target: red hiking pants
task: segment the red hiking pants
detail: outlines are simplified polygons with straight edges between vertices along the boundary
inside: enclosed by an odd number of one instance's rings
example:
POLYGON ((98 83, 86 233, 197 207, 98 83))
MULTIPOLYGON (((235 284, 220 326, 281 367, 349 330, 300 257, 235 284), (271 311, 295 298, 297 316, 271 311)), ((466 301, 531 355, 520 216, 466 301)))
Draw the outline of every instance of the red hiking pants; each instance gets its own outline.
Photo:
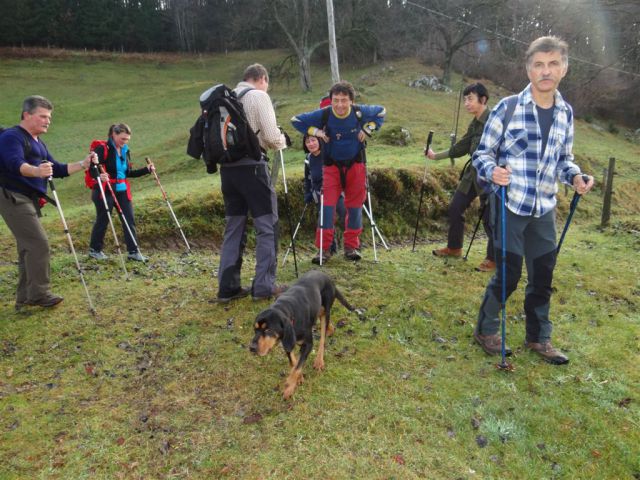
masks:
POLYGON ((359 236, 362 231, 362 208, 366 195, 366 171, 364 163, 353 163, 350 168, 336 165, 323 166, 323 192, 324 196, 323 211, 323 224, 316 231, 316 246, 320 249, 320 235, 322 235, 322 247, 325 252, 329 249, 333 241, 336 205, 340 195, 344 190, 346 213, 344 235, 344 246, 345 250, 360 248, 359 236), (345 182, 344 189, 341 181, 340 169, 342 169, 345 182))

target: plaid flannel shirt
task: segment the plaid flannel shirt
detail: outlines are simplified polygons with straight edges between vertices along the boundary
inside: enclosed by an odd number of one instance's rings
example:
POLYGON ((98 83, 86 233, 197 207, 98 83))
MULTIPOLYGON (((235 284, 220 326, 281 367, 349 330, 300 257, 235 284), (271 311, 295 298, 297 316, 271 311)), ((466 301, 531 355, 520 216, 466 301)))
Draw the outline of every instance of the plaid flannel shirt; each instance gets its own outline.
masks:
POLYGON ((541 154, 542 144, 542 137, 538 122, 536 106, 531 95, 531 85, 528 85, 518 96, 517 104, 503 138, 503 121, 506 111, 506 104, 503 99, 493 110, 486 123, 481 141, 473 156, 473 164, 478 173, 478 179, 493 191, 497 191, 499 186, 492 182, 493 169, 499 164, 510 166, 512 170, 508 192, 507 208, 517 215, 540 217, 555 208, 558 188, 557 181, 571 185, 575 175, 580 173, 579 167, 573 163, 572 147, 573 143, 573 113, 571 107, 563 99, 560 93, 556 90, 553 120, 544 154, 541 154))

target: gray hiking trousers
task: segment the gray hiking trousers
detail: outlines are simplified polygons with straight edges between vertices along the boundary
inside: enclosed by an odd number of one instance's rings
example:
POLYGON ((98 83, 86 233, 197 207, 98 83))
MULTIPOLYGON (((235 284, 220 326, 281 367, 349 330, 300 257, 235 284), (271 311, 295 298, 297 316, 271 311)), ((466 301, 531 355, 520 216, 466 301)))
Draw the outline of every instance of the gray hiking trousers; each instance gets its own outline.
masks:
MULTIPOLYGON (((555 209, 540 217, 516 215, 507 209, 506 226, 506 295, 507 299, 517 287, 522 272, 523 258, 526 263, 528 277, 525 292, 524 308, 526 319, 526 342, 544 343, 551 339, 552 323, 549 318, 553 273, 556 261, 556 242, 555 209)), ((502 277, 500 199, 495 195, 490 195, 491 220, 493 225, 496 266, 496 272, 488 284, 478 317, 477 331, 483 335, 492 335, 498 333, 500 322, 502 277)))
POLYGON ((225 165, 220 168, 222 193, 224 201, 226 223, 220 259, 218 297, 229 297, 237 293, 241 287, 241 270, 243 255, 247 240, 246 226, 249 212, 251 214, 256 232, 256 263, 255 274, 252 286, 252 295, 258 297, 270 296, 273 291, 276 277, 278 234, 278 220, 276 191, 272 185, 266 162, 260 162, 250 165, 225 165))
POLYGON ((51 294, 50 287, 50 251, 47 236, 37 215, 36 209, 31 198, 19 193, 13 192, 4 188, 0 187, 0 214, 16 239, 18 255, 18 268, 19 272, 16 296, 16 303, 36 302, 45 298, 51 294))

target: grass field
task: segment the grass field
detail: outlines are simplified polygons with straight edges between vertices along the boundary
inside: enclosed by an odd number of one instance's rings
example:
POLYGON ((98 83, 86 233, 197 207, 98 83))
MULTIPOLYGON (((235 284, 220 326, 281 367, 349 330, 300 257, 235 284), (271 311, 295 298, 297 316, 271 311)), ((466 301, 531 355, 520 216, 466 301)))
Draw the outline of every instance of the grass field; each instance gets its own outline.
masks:
MULTIPOLYGON (((599 180, 610 155, 618 159, 611 227, 599 229, 602 195, 598 189, 582 199, 557 265, 552 310, 555 343, 571 357, 570 365, 555 368, 524 351, 523 285, 508 302, 507 341, 514 350, 515 372, 501 373, 471 339, 475 318, 488 277, 472 269, 483 258, 484 238, 474 244, 468 262, 437 260, 430 252, 445 241, 443 210, 457 174, 444 162, 429 164, 430 185, 418 249, 411 253, 406 221, 393 215, 394 207, 415 215, 416 190, 404 189, 394 199, 381 189, 377 206, 379 226, 391 241, 391 251, 378 250, 379 262, 375 263, 366 227, 364 260, 356 265, 337 257, 325 267, 347 298, 364 312, 359 316, 335 306, 336 333, 329 341, 324 373, 305 367, 305 380, 290 402, 281 398, 288 363, 279 348, 263 359, 248 353, 254 316, 269 304, 245 299, 224 307, 210 303, 216 292, 217 248, 222 226, 218 175, 206 176, 203 164, 184 155, 189 128, 195 119, 199 93, 218 80, 232 85, 248 63, 278 64, 285 54, 270 51, 201 57, 117 56, 67 52, 18 59, 6 53, 0 60, 0 125, 15 124, 23 97, 37 92, 55 102, 54 122, 45 140, 56 159, 73 162, 84 156, 91 138, 103 138, 110 123, 123 121, 131 125, 134 161, 151 156, 189 237, 197 248, 185 257, 152 177, 132 181, 142 246, 152 259, 147 265, 129 265, 133 279, 125 283, 116 260, 98 265, 85 257, 94 210, 80 174, 56 183, 99 315, 91 316, 55 210, 46 207, 43 221, 51 239, 53 288, 66 298, 53 312, 36 309, 17 314, 12 307, 17 276, 15 243, 3 223, 0 232, 0 479, 521 479, 640 479, 640 269, 636 255, 640 246, 638 145, 581 121, 577 123, 575 152, 579 163, 599 180)), ((446 147, 457 95, 409 89, 408 82, 433 70, 409 59, 355 70, 343 66, 343 75, 355 83, 363 102, 385 104, 389 114, 384 128, 404 126, 416 141, 405 148, 372 143, 368 160, 373 171, 401 167, 422 176, 422 146, 428 129, 435 130, 436 148, 446 147)), ((314 108, 324 88, 303 95, 291 84, 273 79, 271 94, 283 127, 294 113, 314 108)), ((300 209, 301 152, 299 135, 286 159, 294 209, 300 209)), ((300 271, 309 270, 312 251, 308 223, 298 248, 300 271)), ((291 257, 278 279, 289 284, 295 279, 291 257)), ((560 191, 559 222, 563 222, 571 195, 560 191)), ((319 68, 313 72, 314 85, 328 85, 328 73, 319 68)), ((254 261, 250 248, 242 276, 249 282, 254 261)), ((501 92, 491 86, 492 104, 501 92)), ((462 132, 469 120, 462 114, 462 132)))

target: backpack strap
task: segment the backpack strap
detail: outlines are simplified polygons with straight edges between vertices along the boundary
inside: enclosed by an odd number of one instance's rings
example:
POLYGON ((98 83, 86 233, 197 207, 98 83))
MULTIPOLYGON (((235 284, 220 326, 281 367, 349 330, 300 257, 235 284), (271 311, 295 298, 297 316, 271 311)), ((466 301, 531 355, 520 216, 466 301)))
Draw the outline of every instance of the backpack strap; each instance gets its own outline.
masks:
POLYGON ((500 153, 500 149, 504 141, 505 136, 508 126, 511 121, 514 112, 518 102, 518 95, 513 95, 505 98, 506 108, 505 115, 503 119, 503 128, 502 133, 501 140, 496 153, 496 162, 498 162, 500 153))
POLYGON ((253 87, 248 87, 238 94, 237 95, 237 99, 239 100, 250 91, 255 90, 255 88, 253 87))

